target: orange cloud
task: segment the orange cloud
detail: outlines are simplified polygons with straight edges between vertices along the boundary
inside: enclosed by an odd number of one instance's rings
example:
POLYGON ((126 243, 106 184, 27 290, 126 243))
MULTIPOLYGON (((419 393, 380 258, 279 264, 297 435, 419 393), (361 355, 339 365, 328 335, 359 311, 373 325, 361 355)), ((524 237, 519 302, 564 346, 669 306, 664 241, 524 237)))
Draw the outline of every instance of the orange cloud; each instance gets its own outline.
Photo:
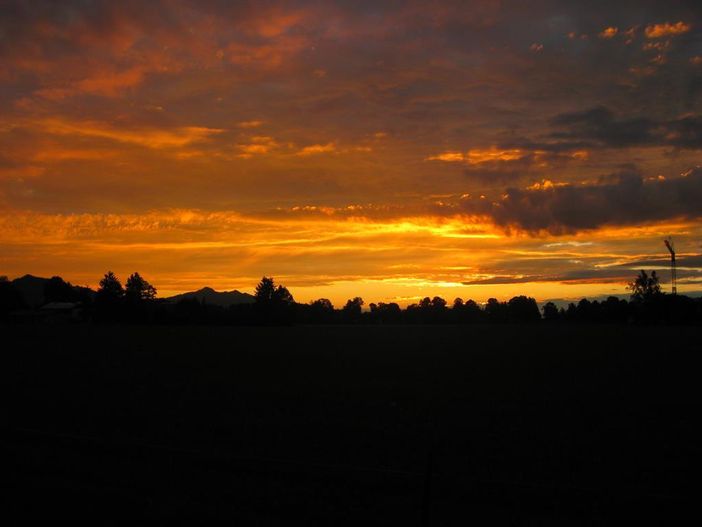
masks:
POLYGON ((305 38, 298 36, 284 36, 275 39, 270 42, 258 44, 253 44, 238 42, 231 42, 226 49, 226 55, 230 63, 242 66, 248 66, 269 69, 276 68, 282 65, 303 49, 309 45, 305 38))
POLYGON ((171 129, 158 129, 152 128, 130 129, 122 127, 116 127, 95 121, 71 121, 59 118, 48 118, 22 123, 28 127, 40 130, 46 133, 58 135, 70 135, 103 138, 119 142, 134 144, 155 149, 180 147, 190 144, 206 140, 212 136, 223 132, 224 130, 197 126, 185 127, 179 127, 171 129))
POLYGON ((26 178, 33 178, 41 176, 45 173, 45 168, 41 166, 29 165, 24 166, 4 168, 0 168, 0 179, 18 179, 23 180, 26 178))
POLYGON ((328 143, 323 145, 321 144, 316 144, 304 147, 294 155, 301 156, 307 156, 316 154, 336 152, 336 147, 334 143, 328 143))
POLYGON ((136 66, 120 72, 107 72, 90 77, 76 83, 76 88, 83 93, 90 93, 110 96, 114 96, 123 90, 140 84, 145 74, 145 68, 142 66, 136 66))
POLYGON ((117 152, 101 149, 86 149, 64 148, 53 147, 55 148, 43 148, 32 156, 34 160, 40 162, 46 162, 72 160, 98 160, 110 158, 115 156, 117 152))
POLYGON ((666 22, 666 23, 650 25, 645 28, 645 34, 647 38, 658 38, 682 34, 690 31, 691 26, 681 21, 674 24, 666 22))
POLYGON ((610 27, 605 28, 598 36, 603 39, 611 39, 615 37, 618 33, 619 31, 617 27, 610 26, 610 27))
POLYGON ((244 144, 240 144, 236 147, 242 152, 238 156, 245 159, 251 158, 256 155, 261 155, 266 154, 278 146, 278 144, 272 137, 264 136, 254 136, 250 138, 250 143, 244 144))
POLYGON ((465 159, 465 155, 460 152, 448 151, 450 152, 445 152, 432 156, 426 158, 426 160, 435 160, 447 162, 463 162, 465 159))
POLYGON ((303 18, 303 13, 299 12, 286 13, 284 12, 278 12, 274 13, 266 13, 266 15, 256 19, 250 26, 253 31, 262 37, 271 38, 277 37, 288 31, 300 22, 303 18))
POLYGON ((111 97, 115 97, 119 95, 126 89, 139 85, 143 80, 147 70, 144 66, 136 66, 126 70, 117 72, 106 71, 96 73, 89 77, 77 82, 72 83, 67 87, 55 87, 39 89, 33 93, 43 98, 51 100, 59 100, 79 94, 90 94, 111 97))
POLYGON ((464 153, 456 151, 448 151, 427 157, 425 160, 433 161, 454 162, 466 163, 469 165, 477 166, 490 163, 511 162, 530 159, 535 166, 543 168, 550 166, 550 163, 554 161, 563 161, 569 159, 579 161, 583 161, 589 159, 589 152, 585 150, 579 150, 564 154, 555 154, 542 150, 506 149, 493 146, 486 149, 473 149, 464 154, 464 153))
POLYGON ((645 51, 655 50, 656 51, 664 51, 669 48, 671 44, 670 40, 666 40, 662 41, 645 42, 641 48, 645 51))
POLYGON ((513 161, 521 159, 527 156, 529 152, 519 149, 500 149, 494 146, 488 149, 477 149, 469 150, 466 156, 466 161, 472 165, 498 161, 513 161))
POLYGON ((249 120, 251 121, 247 121, 239 122, 237 125, 238 127, 247 129, 252 128, 256 128, 260 127, 263 123, 263 121, 259 120, 249 120))
MULTIPOLYGON (((485 163, 504 161, 514 161, 522 159, 530 154, 529 152, 519 149, 500 149, 494 146, 487 149, 473 149, 464 154, 460 152, 452 151, 445 152, 426 158, 426 160, 435 160, 447 162, 466 162, 471 165, 477 165, 485 163)), ((542 152, 536 150, 533 154, 537 155, 542 152)))
POLYGON ((550 180, 546 179, 540 182, 536 182, 531 185, 527 187, 526 186, 527 190, 547 190, 555 188, 555 187, 568 186, 568 183, 558 182, 554 182, 550 180))

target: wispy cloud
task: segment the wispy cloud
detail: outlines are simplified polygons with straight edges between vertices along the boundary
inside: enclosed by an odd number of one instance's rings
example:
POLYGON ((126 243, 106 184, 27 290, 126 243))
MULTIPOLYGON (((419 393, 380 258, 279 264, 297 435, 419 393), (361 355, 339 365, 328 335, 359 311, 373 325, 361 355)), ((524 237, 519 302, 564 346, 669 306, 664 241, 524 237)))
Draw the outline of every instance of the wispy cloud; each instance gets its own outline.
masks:
POLYGON ((162 129, 152 128, 132 128, 112 125, 97 121, 73 121, 62 118, 43 118, 43 119, 23 121, 18 126, 36 130, 40 130, 45 133, 57 135, 66 135, 101 138, 119 142, 133 144, 156 149, 181 147, 206 140, 217 134, 223 133, 223 129, 212 128, 199 126, 188 126, 162 129))

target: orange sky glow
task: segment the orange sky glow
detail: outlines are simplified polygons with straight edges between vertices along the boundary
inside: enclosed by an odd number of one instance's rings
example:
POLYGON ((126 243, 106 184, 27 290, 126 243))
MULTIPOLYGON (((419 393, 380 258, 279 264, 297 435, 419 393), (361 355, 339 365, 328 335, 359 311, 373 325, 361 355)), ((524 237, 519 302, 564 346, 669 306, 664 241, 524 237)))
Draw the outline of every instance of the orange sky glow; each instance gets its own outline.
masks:
POLYGON ((639 269, 656 269, 668 289, 668 257, 662 238, 673 236, 678 254, 680 293, 702 293, 702 18, 694 3, 579 6, 578 2, 471 2, 402 3, 330 2, 190 2, 178 0, 162 3, 9 2, 0 19, 0 275, 59 275, 75 284, 95 286, 109 269, 122 278, 137 270, 165 296, 205 287, 251 292, 263 274, 287 286, 298 302, 327 297, 338 307, 351 297, 406 305, 427 296, 484 300, 526 294, 540 301, 627 294, 625 287, 639 269))

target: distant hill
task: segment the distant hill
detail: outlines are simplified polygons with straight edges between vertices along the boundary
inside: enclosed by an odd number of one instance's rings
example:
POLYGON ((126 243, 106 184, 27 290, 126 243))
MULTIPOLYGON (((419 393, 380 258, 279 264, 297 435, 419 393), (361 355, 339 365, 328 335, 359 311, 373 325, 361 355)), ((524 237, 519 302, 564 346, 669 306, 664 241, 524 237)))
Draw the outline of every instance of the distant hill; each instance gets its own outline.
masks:
MULTIPOLYGON (((41 306, 47 302, 45 295, 45 288, 50 279, 27 274, 11 281, 13 287, 20 295, 26 307, 32 308, 36 308, 41 306)), ((73 289, 78 297, 92 297, 96 292, 86 287, 78 286, 74 286, 70 284, 65 284, 73 289)))
MULTIPOLYGON (((219 292, 209 287, 205 287, 199 290, 165 298, 164 300, 174 303, 184 299, 194 299, 207 304, 225 307, 233 305, 254 303, 255 299, 253 295, 236 290, 219 292)), ((13 287, 20 295, 25 306, 31 308, 38 308, 46 303, 45 288, 50 279, 27 274, 11 281, 13 287)), ((70 285, 81 296, 91 297, 96 293, 89 288, 70 285)))
POLYGON ((223 291, 219 292, 209 287, 205 287, 193 292, 189 292, 165 298, 166 301, 172 302, 176 302, 187 299, 194 299, 207 304, 224 307, 228 307, 232 305, 243 304, 249 304, 255 302, 255 297, 251 294, 239 292, 238 290, 228 291, 223 291))

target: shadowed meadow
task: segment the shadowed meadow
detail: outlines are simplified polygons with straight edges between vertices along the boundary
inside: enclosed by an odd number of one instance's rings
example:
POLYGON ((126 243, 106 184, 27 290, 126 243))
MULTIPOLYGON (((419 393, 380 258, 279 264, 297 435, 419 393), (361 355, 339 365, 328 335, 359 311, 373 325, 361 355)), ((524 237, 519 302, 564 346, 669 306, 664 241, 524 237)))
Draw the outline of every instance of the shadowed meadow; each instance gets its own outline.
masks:
POLYGON ((683 514, 697 499, 691 491, 700 456, 698 373, 701 361, 699 327, 567 326, 563 325, 205 327, 67 326, 16 326, 4 328, 10 344, 2 354, 2 382, 13 396, 1 444, 11 463, 12 506, 31 518, 51 512, 108 524, 139 523, 189 524, 195 521, 236 520, 269 525, 352 524, 459 525, 476 518, 507 524, 518 519, 550 524, 608 522, 683 514))

